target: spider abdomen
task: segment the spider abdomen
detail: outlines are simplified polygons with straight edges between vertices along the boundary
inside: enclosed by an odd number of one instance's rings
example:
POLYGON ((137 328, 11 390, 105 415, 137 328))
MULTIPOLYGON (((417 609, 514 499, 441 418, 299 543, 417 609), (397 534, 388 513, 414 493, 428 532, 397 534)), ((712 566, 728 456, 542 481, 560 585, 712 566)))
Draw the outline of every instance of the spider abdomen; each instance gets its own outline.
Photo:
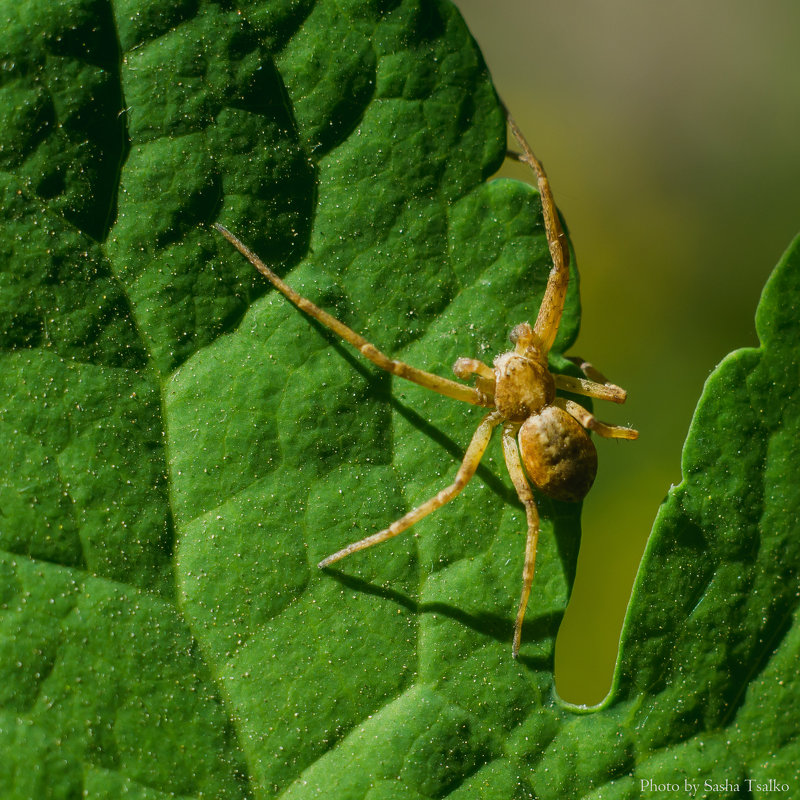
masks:
POLYGON ((545 494, 557 500, 576 502, 582 500, 592 486, 597 470, 597 456, 595 447, 585 430, 570 414, 556 406, 548 406, 527 419, 519 429, 518 440, 522 462, 529 477, 536 487, 545 494))

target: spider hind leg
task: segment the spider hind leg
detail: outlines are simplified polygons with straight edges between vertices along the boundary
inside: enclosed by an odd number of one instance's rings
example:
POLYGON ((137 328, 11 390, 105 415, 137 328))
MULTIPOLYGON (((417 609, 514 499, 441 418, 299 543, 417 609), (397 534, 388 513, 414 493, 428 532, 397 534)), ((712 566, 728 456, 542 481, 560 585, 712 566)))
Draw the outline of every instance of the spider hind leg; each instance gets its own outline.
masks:
POLYGON ((601 422, 595 418, 593 414, 576 402, 563 398, 556 398, 554 405, 558 406, 575 418, 583 427, 605 438, 617 438, 633 440, 638 438, 638 431, 629 427, 611 425, 601 422))

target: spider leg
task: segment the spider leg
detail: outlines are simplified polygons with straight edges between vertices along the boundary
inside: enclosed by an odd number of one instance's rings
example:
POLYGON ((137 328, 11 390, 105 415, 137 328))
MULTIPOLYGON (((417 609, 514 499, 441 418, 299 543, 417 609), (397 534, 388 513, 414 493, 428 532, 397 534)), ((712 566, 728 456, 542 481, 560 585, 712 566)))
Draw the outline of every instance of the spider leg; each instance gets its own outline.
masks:
POLYGON ((298 293, 290 287, 232 233, 220 224, 214 222, 213 227, 220 233, 279 291, 294 305, 351 344, 365 357, 384 370, 451 398, 472 404, 493 408, 494 402, 477 388, 462 385, 453 381, 413 367, 404 362, 391 359, 379 350, 366 339, 298 293))
POLYGON ((638 439, 638 430, 622 426, 614 426, 598 421, 591 413, 576 402, 563 398, 556 398, 553 404, 561 408, 574 417, 584 428, 595 432, 601 436, 608 438, 638 439))
POLYGON ((573 393, 624 404, 627 396, 626 391, 620 387, 606 382, 601 383, 590 380, 557 374, 553 376, 556 388, 573 393))
POLYGON ((597 383, 613 385, 605 377, 593 364, 579 357, 576 357, 567 357, 567 359, 580 368, 586 377, 590 380, 597 383))
POLYGON ((503 428, 502 441, 505 460, 508 471, 518 495, 525 509, 527 521, 527 532, 522 591, 514 627, 512 650, 512 656, 517 659, 520 647, 522 627, 534 577, 539 531, 539 515, 533 494, 529 483, 523 472, 516 436, 519 425, 514 423, 506 423, 503 428))
POLYGON ((531 148, 509 111, 504 107, 508 126, 522 149, 522 153, 513 156, 518 160, 529 165, 537 175, 537 184, 540 196, 546 236, 553 264, 534 328, 534 332, 540 340, 544 356, 548 353, 556 337, 564 306, 569 278, 569 252, 567 240, 560 223, 550 185, 542 164, 536 157, 531 148))
POLYGON ((491 437, 493 431, 502 420, 501 415, 495 411, 485 416, 476 430, 466 451, 461 465, 453 483, 422 504, 391 524, 388 528, 349 545, 324 559, 318 564, 319 568, 324 568, 348 555, 387 540, 401 533, 457 496, 474 475, 491 437))

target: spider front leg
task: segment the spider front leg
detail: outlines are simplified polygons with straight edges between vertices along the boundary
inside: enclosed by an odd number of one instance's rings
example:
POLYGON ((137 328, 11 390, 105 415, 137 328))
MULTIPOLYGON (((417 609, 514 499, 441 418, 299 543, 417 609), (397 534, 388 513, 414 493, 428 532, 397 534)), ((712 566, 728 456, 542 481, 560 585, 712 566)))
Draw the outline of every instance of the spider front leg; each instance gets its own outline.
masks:
POLYGON ((522 591, 514 627, 512 650, 512 657, 517 659, 521 642, 522 627, 535 573, 535 565, 539 532, 539 515, 530 485, 522 469, 520 455, 516 439, 519 424, 507 422, 504 426, 502 437, 503 450, 507 468, 519 498, 525 508, 527 523, 527 532, 522 591))
POLYGON ((349 545, 324 559, 318 564, 319 568, 324 568, 353 553, 380 543, 401 533, 457 496, 474 475, 489 442, 493 431, 502 420, 501 415, 495 411, 485 416, 475 432, 453 483, 422 504, 391 524, 388 528, 349 545))
POLYGON ((507 123, 512 133, 522 149, 522 153, 514 156, 520 161, 529 165, 536 175, 541 202, 546 237, 553 264, 545 291, 533 329, 544 356, 548 353, 554 343, 563 312, 569 279, 569 251, 566 237, 561 226, 549 181, 542 164, 537 158, 509 111, 504 107, 507 123))

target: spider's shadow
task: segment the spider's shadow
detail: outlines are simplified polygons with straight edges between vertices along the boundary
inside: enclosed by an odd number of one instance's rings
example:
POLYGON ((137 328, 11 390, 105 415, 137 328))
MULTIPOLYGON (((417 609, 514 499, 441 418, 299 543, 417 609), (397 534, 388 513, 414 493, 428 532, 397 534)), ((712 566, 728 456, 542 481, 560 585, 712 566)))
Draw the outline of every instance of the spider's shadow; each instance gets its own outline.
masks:
MULTIPOLYGON (((507 618, 491 613, 471 613, 442 602, 432 602, 422 603, 397 590, 378 585, 345 573, 331 566, 323 570, 346 588, 396 603, 416 615, 431 614, 438 614, 454 620, 484 636, 489 637, 509 646, 513 635, 513 623, 507 618)), ((555 636, 562 620, 563 612, 553 612, 526 619, 522 629, 522 638, 523 642, 544 640, 555 636)), ((528 657, 520 654, 518 661, 531 669, 552 671, 554 667, 554 650, 546 657, 528 657)))
MULTIPOLYGON (((459 464, 463 458, 464 450, 447 435, 415 411, 403 403, 392 393, 390 375, 376 367, 369 366, 355 356, 351 348, 338 337, 318 322, 303 315, 308 322, 366 382, 371 392, 383 402, 387 403, 414 427, 451 456, 459 464)), ((574 534, 576 518, 580 518, 581 504, 566 503, 553 500, 534 490, 540 514, 553 522, 555 538, 561 564, 570 593, 575 579, 580 538, 574 534)), ((476 475, 503 503, 522 510, 523 506, 513 488, 482 462, 477 468, 476 475)), ((454 619, 461 612, 452 607, 454 619)), ((528 622, 522 628, 527 631, 528 622)), ((364 583, 365 588, 373 585, 364 583)), ((464 619, 473 618, 466 614, 464 619)), ((556 615, 559 621, 563 615, 556 615)), ((344 573, 335 572, 338 576, 344 573)))

